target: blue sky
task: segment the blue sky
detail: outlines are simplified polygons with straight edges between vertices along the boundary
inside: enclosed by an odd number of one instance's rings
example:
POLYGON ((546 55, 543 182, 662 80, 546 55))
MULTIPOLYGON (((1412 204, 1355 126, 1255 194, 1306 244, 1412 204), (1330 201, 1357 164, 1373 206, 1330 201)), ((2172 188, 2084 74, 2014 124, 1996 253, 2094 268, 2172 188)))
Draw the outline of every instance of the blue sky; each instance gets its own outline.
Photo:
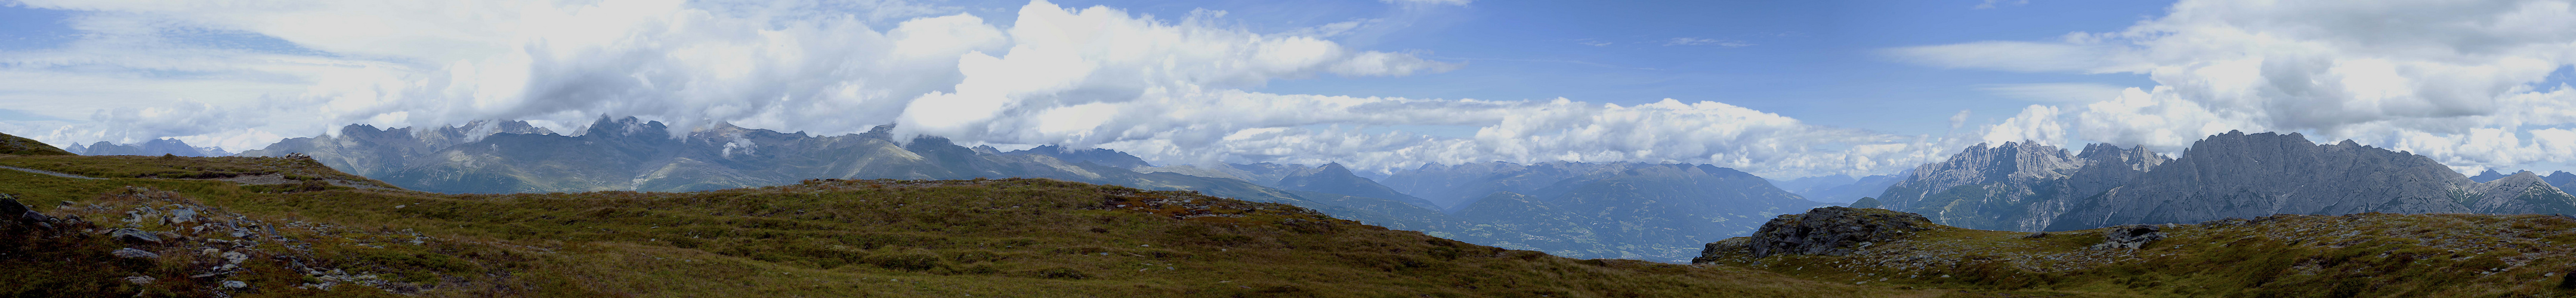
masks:
POLYGON ((901 132, 1007 147, 1052 144, 1120 149, 1166 164, 1249 162, 1346 163, 1366 170, 1461 162, 1624 161, 1711 163, 1775 177, 1894 173, 1976 143, 2026 140, 2064 146, 2103 142, 2175 152, 2202 136, 2232 130, 2302 132, 2323 143, 2344 139, 2424 154, 2460 169, 2564 169, 2576 151, 2576 93, 2566 93, 2576 18, 2567 0, 2412 2, 2280 1, 1503 1, 1499 0, 1165 1, 908 1, 904 0, 630 1, 474 0, 430 3, 22 0, 0 5, 0 128, 57 144, 173 138, 240 151, 345 125, 436 126, 491 119, 529 120, 566 131, 601 115, 644 117, 690 127, 726 122, 748 127, 835 134, 896 122, 901 132))

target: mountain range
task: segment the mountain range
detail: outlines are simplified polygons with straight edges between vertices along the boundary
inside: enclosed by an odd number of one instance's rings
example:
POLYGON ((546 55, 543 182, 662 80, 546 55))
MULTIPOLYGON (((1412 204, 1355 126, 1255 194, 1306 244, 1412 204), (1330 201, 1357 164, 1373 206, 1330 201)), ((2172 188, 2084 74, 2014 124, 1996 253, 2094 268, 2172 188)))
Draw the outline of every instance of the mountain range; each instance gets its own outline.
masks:
POLYGON ((235 154, 216 147, 196 147, 174 139, 155 139, 144 142, 133 144, 116 144, 102 141, 86 146, 76 144, 63 149, 68 152, 81 155, 127 155, 150 156, 169 155, 193 157, 204 157, 231 156, 235 154))
POLYGON ((516 121, 482 122, 433 129, 348 126, 335 135, 288 139, 241 156, 307 155, 328 166, 409 189, 449 193, 529 193, 615 191, 681 192, 792 184, 806 179, 962 179, 1026 177, 1163 190, 1190 190, 1220 197, 1295 205, 1370 224, 1415 231, 1481 244, 1591 258, 1621 258, 1681 262, 1695 255, 1699 244, 1750 231, 1770 216, 1823 205, 1771 186, 1765 179, 1736 170, 1705 165, 1614 163, 1483 164, 1465 167, 1438 166, 1395 172, 1386 181, 1449 181, 1447 185, 1409 184, 1402 189, 1379 183, 1336 163, 1316 166, 1272 163, 1157 167, 1137 157, 1112 150, 1046 146, 1004 152, 988 146, 965 147, 936 136, 897 141, 885 125, 867 133, 821 136, 744 128, 723 124, 676 134, 661 123, 630 118, 602 118, 577 135, 564 135, 516 121))
POLYGON ((2198 141, 2179 157, 2170 159, 2145 149, 2094 145, 2074 154, 2055 147, 2026 143, 1971 147, 1945 161, 1924 165, 1877 198, 1886 209, 1922 214, 1937 223, 1976 229, 2027 231, 2078 230, 2125 224, 2189 223, 2230 218, 2251 218, 2275 214, 2339 215, 2372 212, 2416 214, 2429 213, 2553 214, 2576 213, 2576 199, 2534 172, 2522 172, 2480 183, 2424 156, 2344 142, 2318 145, 2297 134, 2228 132, 2198 141))
MULTIPOLYGON (((1163 190, 1190 190, 1227 198, 1298 205, 1360 222, 1486 245, 1589 258, 1622 258, 1677 262, 1691 258, 1700 244, 1750 232, 1771 216, 1876 195, 1873 206, 1922 214, 1937 223, 1976 229, 2031 231, 2086 229, 2120 224, 2188 222, 2278 214, 2425 213, 2576 213, 2576 198, 2561 190, 2576 182, 2576 174, 2490 173, 2493 179, 2479 182, 2421 156, 2344 142, 2319 146, 2296 134, 2234 132, 2208 137, 2177 158, 2140 148, 2092 144, 2077 152, 2032 143, 1978 144, 1949 158, 1897 174, 1861 177, 1834 176, 1773 180, 1713 165, 1578 162, 1433 164, 1385 172, 1375 179, 1339 164, 1309 165, 1271 163, 1157 166, 1135 156, 1111 150, 1044 146, 1007 152, 987 146, 965 147, 935 136, 896 140, 885 125, 867 133, 821 136, 717 125, 678 133, 658 122, 604 117, 573 136, 515 121, 488 121, 448 127, 383 129, 352 124, 335 135, 288 139, 242 156, 305 154, 330 167, 415 190, 451 193, 530 193, 608 191, 682 192, 792 184, 807 179, 965 179, 1028 177, 1163 190)), ((172 140, 134 145, 98 144, 95 148, 195 148, 172 140)))

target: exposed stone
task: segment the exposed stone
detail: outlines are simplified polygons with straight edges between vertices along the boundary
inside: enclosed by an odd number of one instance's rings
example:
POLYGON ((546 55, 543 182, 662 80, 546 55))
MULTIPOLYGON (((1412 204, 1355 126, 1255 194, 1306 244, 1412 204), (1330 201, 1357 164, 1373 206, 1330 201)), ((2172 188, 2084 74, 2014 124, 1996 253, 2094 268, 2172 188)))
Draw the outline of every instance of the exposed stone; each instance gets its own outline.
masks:
POLYGON ((172 216, 170 221, 176 223, 188 223, 196 221, 197 217, 197 212, 191 209, 179 208, 171 211, 172 216))
POLYGON ((2092 249, 2110 249, 2115 248, 2138 249, 2151 242, 2166 238, 2166 234, 2162 233, 2160 228, 2155 225, 2134 224, 2113 227, 2104 232, 2104 242, 2091 246, 2092 249))
POLYGON ((238 264, 244 261, 248 258, 249 255, 238 252, 226 252, 221 254, 221 257, 225 259, 230 264, 238 264))
POLYGON ((130 228, 120 228, 110 232, 111 237, 121 241, 142 244, 140 243, 158 244, 164 242, 160 237, 150 233, 130 228))
POLYGON ((155 281, 157 279, 147 276, 130 276, 125 278, 125 280, 131 283, 140 285, 143 284, 149 284, 155 281))
POLYGON ((122 258, 159 258, 158 254, 152 252, 131 248, 121 248, 110 253, 113 255, 122 258))
MULTIPOLYGON (((1913 232, 1931 229, 1937 226, 1924 217, 1916 214, 1890 211, 1881 209, 1865 209, 1842 207, 1823 207, 1814 209, 1806 213, 1782 215, 1768 222, 1747 240, 1748 251, 1756 258, 1785 254, 1830 255, 1836 256, 1849 254, 1866 243, 1886 242, 1906 237, 1913 232)), ((1703 257, 1708 257, 1709 252, 1704 250, 1703 257)))
POLYGON ((0 215, 14 215, 32 212, 32 209, 18 201, 12 196, 4 194, 0 194, 0 215))
POLYGON ((237 289, 246 288, 247 286, 246 282, 231 280, 226 280, 221 282, 221 287, 228 289, 237 289))
POLYGON ((2026 239, 2032 239, 2043 238, 2051 236, 2051 234, 2046 232, 2036 232, 2020 237, 2026 239))

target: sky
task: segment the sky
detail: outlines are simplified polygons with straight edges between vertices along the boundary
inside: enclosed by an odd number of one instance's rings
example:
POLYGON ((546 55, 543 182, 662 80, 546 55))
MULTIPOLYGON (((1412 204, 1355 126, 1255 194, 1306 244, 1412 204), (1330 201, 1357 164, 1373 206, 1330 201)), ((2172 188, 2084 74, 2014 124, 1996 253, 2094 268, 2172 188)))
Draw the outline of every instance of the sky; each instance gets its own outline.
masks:
POLYGON ((1163 165, 1265 162, 1342 163, 1364 171, 1474 162, 1618 161, 1709 163, 1775 178, 1896 173, 1979 143, 2026 141, 2062 146, 2105 143, 2177 153, 2204 136, 2233 130, 2295 132, 2321 143, 2346 140, 2425 155, 2461 170, 2576 170, 2576 95, 2565 91, 2576 61, 2576 11, 2569 1, 2167 1, 1949 0, 1913 1, 1541 1, 1475 0, 1165 1, 918 1, 900 0, 696 1, 470 0, 405 3, 305 0, 233 1, 21 0, 0 3, 0 131, 60 145, 170 138, 235 151, 258 149, 283 138, 324 135, 350 123, 392 127, 453 125, 475 120, 522 120, 570 132, 602 116, 639 117, 689 128, 728 123, 745 127, 835 135, 896 123, 898 132, 1013 148, 1050 144, 1117 149, 1163 165))

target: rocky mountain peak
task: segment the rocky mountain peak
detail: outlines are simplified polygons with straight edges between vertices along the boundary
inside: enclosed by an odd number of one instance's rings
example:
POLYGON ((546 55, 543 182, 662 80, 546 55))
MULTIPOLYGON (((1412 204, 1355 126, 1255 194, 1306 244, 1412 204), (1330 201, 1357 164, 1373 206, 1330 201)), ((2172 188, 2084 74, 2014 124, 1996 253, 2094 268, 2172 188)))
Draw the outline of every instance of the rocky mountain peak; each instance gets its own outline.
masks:
POLYGON ((2483 183, 2495 181, 2506 177, 2508 176, 2493 169, 2488 169, 2475 176, 2468 177, 2473 181, 2483 183))
POLYGON ((2561 171, 2555 171, 2551 174, 2543 177, 2543 180, 2554 186, 2565 189, 2571 186, 2576 186, 2576 173, 2572 173, 2561 171))
POLYGON ((656 136, 668 138, 669 128, 664 124, 657 121, 645 121, 635 117, 614 118, 603 116, 586 129, 584 136, 609 137, 656 136))
POLYGON ((2058 147, 2025 142, 2008 142, 1997 147, 1982 143, 1966 148, 1945 161, 1927 164, 1916 168, 1912 176, 1890 188, 1887 193, 1879 197, 1891 209, 1903 210, 1911 208, 1923 198, 1958 186, 1997 183, 2025 184, 2040 181, 2066 178, 2086 164, 2058 147))
POLYGON ((2141 145, 2128 148, 2107 144, 2096 143, 2088 145, 2075 157, 2084 161, 2087 166, 2101 165, 2106 166, 2115 166, 2141 172, 2146 171, 2171 160, 2163 155, 2155 153, 2141 145))

